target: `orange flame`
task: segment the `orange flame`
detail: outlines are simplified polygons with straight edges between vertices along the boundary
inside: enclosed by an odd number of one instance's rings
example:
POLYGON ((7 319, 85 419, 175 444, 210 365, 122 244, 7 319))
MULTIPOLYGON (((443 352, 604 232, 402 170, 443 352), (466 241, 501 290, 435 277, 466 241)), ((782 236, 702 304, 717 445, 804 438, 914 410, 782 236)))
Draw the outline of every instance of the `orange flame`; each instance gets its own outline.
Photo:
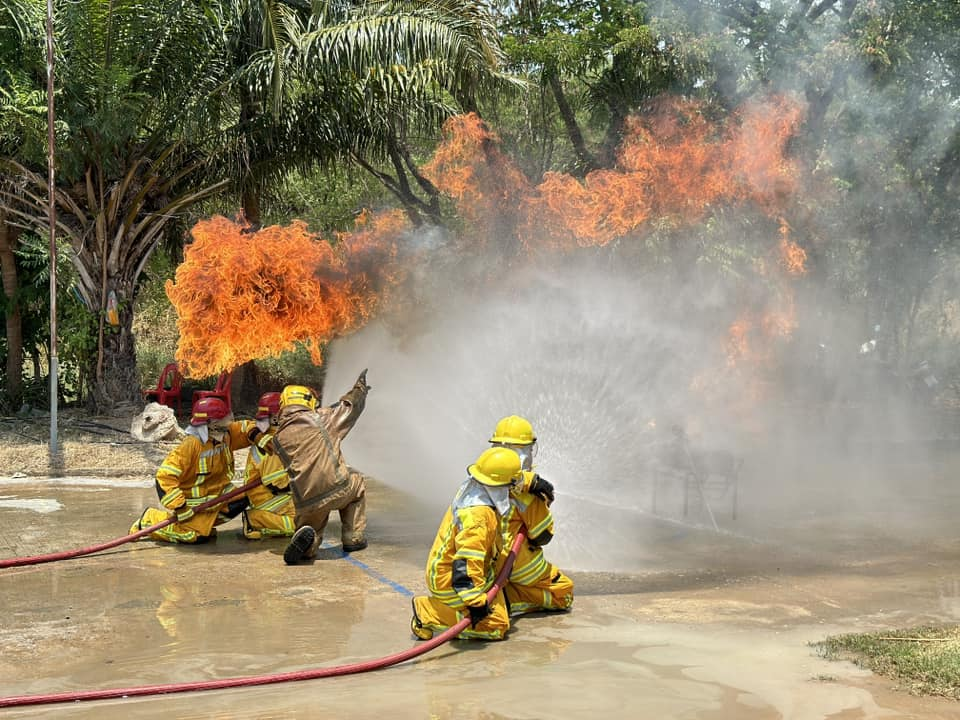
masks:
POLYGON ((726 342, 726 366, 723 370, 705 371, 694 379, 691 388, 697 391, 709 402, 723 405, 728 416, 737 416, 745 428, 759 429, 754 411, 757 403, 773 399, 768 395, 774 386, 770 381, 770 372, 776 367, 779 351, 794 333, 798 324, 793 288, 785 278, 805 273, 806 252, 790 239, 790 227, 781 217, 778 248, 779 262, 775 264, 765 263, 761 257, 757 263, 757 274, 767 277, 766 285, 773 292, 764 302, 764 309, 744 310, 728 327, 726 342), (771 278, 767 276, 768 269, 777 265, 787 273, 771 278), (737 388, 735 393, 725 392, 729 387, 737 388))
POLYGON ((473 226, 489 232, 497 221, 497 228, 512 227, 527 250, 547 248, 568 251, 576 247, 599 246, 647 229, 651 220, 675 225, 695 222, 720 203, 736 204, 751 201, 768 214, 775 214, 796 188, 797 167, 787 156, 787 143, 795 132, 802 115, 799 105, 781 96, 745 107, 725 127, 706 118, 704 106, 697 101, 668 97, 657 102, 650 113, 628 120, 617 169, 591 171, 582 182, 563 173, 546 173, 540 185, 533 188, 513 161, 500 151, 499 140, 475 114, 453 117, 445 124, 443 141, 423 172, 444 193, 455 200, 460 214, 473 226))
POLYGON ((536 191, 522 198, 518 233, 524 245, 533 251, 542 245, 567 251, 575 246, 601 246, 645 228, 650 220, 684 225, 702 218, 711 207, 721 203, 734 204, 752 201, 767 213, 774 213, 795 190, 797 169, 786 155, 786 144, 795 131, 801 115, 799 107, 782 97, 742 110, 726 129, 706 119, 702 105, 692 100, 668 98, 660 100, 651 113, 628 120, 617 169, 590 172, 582 184, 571 176, 548 173, 536 191))
MULTIPOLYGON (((667 98, 656 103, 652 112, 629 121, 616 168, 589 173, 583 182, 562 173, 548 173, 536 188, 501 149, 499 139, 475 114, 453 117, 444 126, 444 140, 422 172, 455 202, 467 228, 466 237, 476 239, 517 237, 528 251, 598 247, 649 231, 653 221, 674 225, 696 222, 718 205, 751 202, 773 218, 780 214, 785 200, 795 191, 797 170, 785 150, 801 116, 797 105, 781 97, 744 108, 724 125, 709 119, 702 105, 690 100, 667 98)), ((407 219, 399 211, 361 218, 354 232, 336 235, 336 247, 309 233, 302 222, 243 235, 241 226, 219 217, 198 223, 193 230, 194 240, 167 291, 178 312, 181 338, 176 357, 189 375, 209 375, 251 360, 291 349, 297 340, 309 344, 314 361, 321 362, 320 343, 363 326, 374 313, 396 299, 392 294, 405 277, 397 251, 400 235, 408 229, 407 219)), ((783 308, 767 317, 743 317, 731 330, 729 360, 757 357, 750 341, 781 336, 792 327, 791 313, 783 308)), ((787 222, 782 221, 777 265, 793 275, 804 271, 806 252, 790 240, 787 222)))
POLYGON ((780 259, 780 263, 787 273, 791 275, 803 275, 806 271, 806 265, 807 255, 806 251, 794 242, 790 236, 790 228, 786 221, 781 218, 780 223, 780 239, 779 243, 780 259))
MULTIPOLYGON (((790 338, 798 325, 793 289, 782 277, 772 280, 774 295, 766 301, 767 308, 762 311, 744 312, 728 327, 727 358, 729 367, 746 362, 755 373, 762 366, 772 364, 775 340, 790 338)), ((778 243, 779 265, 788 275, 796 276, 805 273, 806 252, 791 239, 789 225, 781 217, 778 243)), ((756 266, 759 275, 767 275, 768 264, 761 259, 756 266)))
POLYGON ((500 140, 475 113, 451 117, 444 125, 442 142, 430 160, 422 169, 423 174, 443 192, 455 200, 461 215, 468 220, 475 235, 484 239, 493 229, 495 223, 509 222, 516 214, 518 198, 529 192, 529 183, 516 165, 500 150, 500 140))
POLYGON ((340 235, 337 248, 309 232, 303 222, 295 221, 288 226, 271 226, 245 235, 244 226, 219 216, 197 222, 192 231, 194 241, 185 250, 185 260, 177 269, 175 280, 166 282, 166 293, 177 310, 180 339, 175 356, 187 376, 202 377, 231 369, 247 361, 292 350, 296 341, 306 342, 315 363, 323 362, 319 344, 337 336, 345 335, 363 326, 403 274, 396 260, 397 242, 407 226, 404 216, 398 211, 379 216, 358 232, 340 235))

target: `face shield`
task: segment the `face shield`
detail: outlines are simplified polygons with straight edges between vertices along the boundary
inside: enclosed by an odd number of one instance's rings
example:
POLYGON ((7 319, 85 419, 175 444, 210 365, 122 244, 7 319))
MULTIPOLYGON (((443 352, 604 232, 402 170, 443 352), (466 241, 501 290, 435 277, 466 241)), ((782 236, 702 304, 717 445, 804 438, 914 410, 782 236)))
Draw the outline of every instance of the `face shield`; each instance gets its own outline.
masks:
POLYGON ((500 443, 492 443, 492 447, 506 447, 516 452, 519 456, 521 460, 521 469, 528 471, 533 469, 534 460, 537 454, 537 445, 536 441, 531 444, 523 445, 500 443))
POLYGON ((208 427, 210 436, 220 441, 228 431, 230 423, 233 422, 233 418, 232 414, 228 414, 225 418, 209 420, 208 427))

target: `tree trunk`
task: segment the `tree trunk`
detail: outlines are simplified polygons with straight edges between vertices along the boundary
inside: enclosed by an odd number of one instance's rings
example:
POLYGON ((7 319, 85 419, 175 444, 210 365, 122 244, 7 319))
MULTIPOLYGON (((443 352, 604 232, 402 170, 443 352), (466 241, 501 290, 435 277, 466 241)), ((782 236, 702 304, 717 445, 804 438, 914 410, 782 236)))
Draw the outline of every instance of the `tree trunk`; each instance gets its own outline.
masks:
POLYGON ((588 149, 576 117, 563 89, 563 84, 560 80, 560 75, 555 68, 549 68, 543 71, 558 109, 563 120, 563 125, 567 130, 567 135, 577 155, 577 174, 581 179, 589 172, 596 169, 597 162, 593 155, 588 149))
POLYGON ((250 232, 259 230, 261 226, 261 212, 259 195, 256 188, 251 185, 244 188, 242 195, 242 208, 244 219, 251 224, 250 232))
POLYGON ((4 215, 0 212, 0 272, 2 272, 2 287, 8 303, 5 314, 7 350, 6 363, 6 384, 11 408, 18 409, 22 401, 23 387, 22 371, 23 359, 23 345, 21 316, 17 299, 18 291, 18 279, 14 252, 18 243, 19 229, 6 224, 4 215))
POLYGON ((577 169, 577 176, 582 178, 589 172, 597 167, 596 160, 587 148, 585 140, 577 122, 573 111, 566 97, 559 74, 555 68, 550 68, 543 71, 551 90, 568 135, 578 158, 577 169))
MULTIPOLYGON (((108 277, 108 287, 117 294, 119 325, 115 326, 105 323, 101 367, 102 372, 98 375, 97 371, 98 359, 95 355, 90 358, 90 367, 85 374, 89 383, 89 399, 95 411, 106 411, 124 403, 137 403, 141 401, 139 377, 137 370, 134 335, 132 331, 134 295, 134 284, 132 280, 122 277, 108 277)), ((102 289, 98 287, 87 287, 90 296, 99 297, 102 289)))
POLYGON ((262 393, 260 374, 254 360, 251 360, 234 369, 231 387, 231 404, 235 415, 252 415, 256 408, 259 398, 262 393))
POLYGON ((33 372, 33 376, 36 378, 41 378, 43 373, 42 366, 42 361, 40 349, 36 347, 30 348, 29 354, 32 362, 33 372))
MULTIPOLYGON (((631 110, 623 94, 619 92, 610 92, 605 100, 610 114, 610 119, 597 160, 600 167, 607 168, 616 167, 616 152, 623 140, 623 132, 626 122, 631 110)), ((610 73, 613 78, 624 77, 629 71, 626 58, 620 54, 614 54, 610 73)))

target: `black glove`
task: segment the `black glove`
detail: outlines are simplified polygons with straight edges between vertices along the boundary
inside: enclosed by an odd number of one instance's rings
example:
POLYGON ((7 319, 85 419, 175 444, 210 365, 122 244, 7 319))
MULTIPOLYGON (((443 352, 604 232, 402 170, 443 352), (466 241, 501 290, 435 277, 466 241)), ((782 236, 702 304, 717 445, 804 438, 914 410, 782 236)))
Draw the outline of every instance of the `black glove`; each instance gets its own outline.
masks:
POLYGON ((530 483, 529 490, 530 493, 536 495, 542 499, 548 504, 552 503, 554 499, 554 489, 553 485, 537 474, 530 483))
POLYGON ((250 505, 249 497, 243 496, 227 503, 226 507, 220 507, 220 513, 231 519, 238 515, 250 505))
POLYGON ((475 628, 478 623, 479 623, 491 613, 490 606, 486 603, 482 606, 477 607, 473 606, 468 606, 468 609, 471 620, 471 627, 475 628))

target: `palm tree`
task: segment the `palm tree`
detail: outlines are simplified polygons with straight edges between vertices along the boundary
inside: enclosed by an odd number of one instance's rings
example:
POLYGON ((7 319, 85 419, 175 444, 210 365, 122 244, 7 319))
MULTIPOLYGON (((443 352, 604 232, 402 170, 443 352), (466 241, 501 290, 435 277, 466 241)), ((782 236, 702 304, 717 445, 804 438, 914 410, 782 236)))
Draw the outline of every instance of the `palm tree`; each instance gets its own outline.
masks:
MULTIPOLYGON (((59 70, 58 125, 58 184, 54 192, 58 215, 57 232, 68 239, 73 249, 71 256, 79 277, 78 289, 89 307, 100 309, 98 349, 91 391, 99 407, 136 398, 137 384, 130 306, 146 259, 181 212, 228 184, 210 176, 207 167, 215 117, 204 99, 225 71, 215 49, 220 46, 215 28, 205 21, 202 4, 183 0, 143 3, 126 0, 86 0, 59 5, 55 20, 59 70), (121 321, 117 327, 107 327, 105 310, 111 289, 120 300, 121 321)), ((45 207, 48 191, 46 178, 33 157, 14 151, 2 159, 2 171, 9 181, 0 190, 0 199, 9 221, 44 234, 48 232, 45 207)), ((35 23, 37 2, 3 0, 3 12, 18 21, 18 39, 24 56, 34 61, 24 69, 38 85, 46 69, 29 50, 42 45, 42 24, 35 23)))
MULTIPOLYGON (((287 172, 351 157, 366 162, 387 155, 404 158, 397 140, 410 126, 436 127, 457 100, 467 106, 478 91, 497 79, 495 34, 477 2, 448 0, 350 5, 273 0, 82 0, 59 5, 55 20, 60 78, 58 102, 58 232, 70 241, 82 296, 101 316, 91 396, 99 407, 137 398, 138 387, 131 311, 140 275, 155 246, 195 204, 222 192, 240 196, 249 219, 257 220, 259 197, 287 172), (105 323, 108 292, 114 291, 120 303, 119 325, 105 323)), ((35 159, 8 147, 0 159, 0 171, 10 181, 0 186, 0 206, 11 223, 46 234, 46 179, 35 159)), ((0 0, 0 13, 14 20, 18 52, 42 46, 42 25, 36 21, 42 0, 0 0)), ((25 72, 39 88, 46 68, 32 55, 25 72)))
POLYGON ((260 200, 289 169, 306 170, 336 162, 351 161, 375 175, 404 204, 415 223, 421 221, 421 212, 439 220, 438 192, 418 171, 410 149, 410 133, 434 137, 445 119, 455 112, 476 109, 478 96, 511 81, 498 70, 502 59, 497 32, 484 5, 476 0, 431 0, 424 2, 305 3, 294 0, 234 0, 226 6, 230 14, 223 21, 231 27, 232 89, 239 102, 239 122, 235 130, 230 175, 238 177, 244 213, 251 222, 259 222, 260 200), (420 199, 412 184, 427 194, 427 200, 420 199))

